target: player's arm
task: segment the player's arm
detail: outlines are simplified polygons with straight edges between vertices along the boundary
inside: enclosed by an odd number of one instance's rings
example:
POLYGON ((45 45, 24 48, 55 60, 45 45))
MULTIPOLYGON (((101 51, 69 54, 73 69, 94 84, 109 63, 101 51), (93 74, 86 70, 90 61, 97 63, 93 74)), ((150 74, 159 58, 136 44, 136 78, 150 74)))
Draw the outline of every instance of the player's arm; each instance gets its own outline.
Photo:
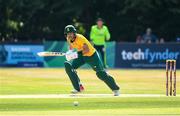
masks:
POLYGON ((74 49, 71 45, 70 43, 68 49, 68 50, 65 54, 66 60, 69 61, 73 60, 74 59, 78 58, 78 55, 76 51, 74 51, 74 49))
POLYGON ((94 30, 92 25, 90 33, 90 40, 93 41, 94 37, 94 30))
POLYGON ((105 31, 106 41, 109 41, 111 36, 107 27, 105 27, 105 31))
POLYGON ((69 50, 73 50, 73 48, 70 44, 69 46, 69 50))
POLYGON ((88 46, 85 42, 83 45, 82 53, 85 54, 86 54, 90 51, 88 46))
POLYGON ((67 45, 68 43, 67 48, 68 51, 73 49, 69 41, 67 39, 67 45))

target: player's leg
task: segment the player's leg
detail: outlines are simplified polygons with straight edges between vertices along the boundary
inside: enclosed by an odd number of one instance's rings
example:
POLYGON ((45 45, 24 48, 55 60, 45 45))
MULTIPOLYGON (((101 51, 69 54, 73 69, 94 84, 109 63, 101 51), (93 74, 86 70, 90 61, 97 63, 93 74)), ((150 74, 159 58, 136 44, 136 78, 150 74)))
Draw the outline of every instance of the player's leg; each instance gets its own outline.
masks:
POLYGON ((103 54, 104 58, 103 59, 105 60, 103 61, 104 63, 104 67, 107 68, 108 68, 107 61, 106 49, 106 45, 103 46, 103 50, 104 56, 103 54))
POLYGON ((78 93, 80 90, 80 80, 75 69, 76 69, 83 65, 84 63, 83 59, 81 54, 78 54, 78 58, 73 60, 74 61, 70 62, 67 61, 64 63, 66 72, 68 75, 75 90, 77 90, 78 93))
POLYGON ((100 53, 102 58, 103 66, 106 67, 105 60, 105 48, 102 44, 102 46, 100 46, 100 53))
POLYGON ((102 63, 104 67, 105 68, 106 68, 105 57, 105 49, 104 45, 98 45, 100 46, 95 46, 95 48, 99 54, 102 61, 102 63))
POLYGON ((95 45, 94 44, 94 48, 95 48, 98 53, 100 49, 99 50, 99 46, 95 45))
POLYGON ((99 57, 98 53, 95 53, 93 56, 89 57, 84 57, 84 61, 88 63, 96 72, 97 77, 106 83, 109 88, 113 91, 119 90, 119 87, 116 83, 112 76, 109 75, 104 69, 100 58, 99 57))

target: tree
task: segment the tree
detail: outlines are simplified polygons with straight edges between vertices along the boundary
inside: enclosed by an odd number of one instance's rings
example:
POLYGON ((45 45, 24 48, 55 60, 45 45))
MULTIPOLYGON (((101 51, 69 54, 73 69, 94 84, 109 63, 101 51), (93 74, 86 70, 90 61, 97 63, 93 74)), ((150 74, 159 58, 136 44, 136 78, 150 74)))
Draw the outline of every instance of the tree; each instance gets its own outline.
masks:
POLYGON ((23 40, 31 39, 36 40, 40 38, 41 41, 44 38, 49 40, 64 40, 63 35, 62 37, 64 28, 67 24, 73 24, 78 27, 78 30, 83 33, 88 37, 91 25, 94 24, 97 17, 101 17, 105 19, 105 22, 108 26, 112 35, 112 40, 121 41, 135 41, 135 39, 138 34, 142 34, 147 27, 151 27, 155 33, 160 37, 164 37, 165 39, 169 41, 173 40, 176 36, 180 36, 179 34, 180 26, 180 0, 106 0, 102 1, 98 0, 50 0, 0 0, 0 36, 7 37, 16 37, 23 40))

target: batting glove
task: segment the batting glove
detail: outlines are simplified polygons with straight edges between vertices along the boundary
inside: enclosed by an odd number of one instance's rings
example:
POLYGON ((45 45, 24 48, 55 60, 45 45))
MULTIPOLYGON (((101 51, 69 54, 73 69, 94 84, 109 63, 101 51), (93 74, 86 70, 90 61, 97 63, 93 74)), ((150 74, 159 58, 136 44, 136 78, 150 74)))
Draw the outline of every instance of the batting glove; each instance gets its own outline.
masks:
POLYGON ((69 61, 73 60, 74 59, 78 58, 78 56, 77 52, 72 52, 74 51, 70 50, 66 52, 66 60, 69 61))

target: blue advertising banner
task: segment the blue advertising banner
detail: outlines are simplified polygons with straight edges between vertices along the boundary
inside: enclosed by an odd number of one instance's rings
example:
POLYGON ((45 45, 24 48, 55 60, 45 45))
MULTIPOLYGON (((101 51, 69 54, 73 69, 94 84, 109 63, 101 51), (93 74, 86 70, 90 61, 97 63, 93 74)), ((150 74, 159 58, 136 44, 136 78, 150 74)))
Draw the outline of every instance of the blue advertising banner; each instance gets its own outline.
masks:
POLYGON ((43 45, 1 45, 0 49, 1 59, 0 66, 7 66, 24 67, 41 67, 43 66, 43 62, 45 60, 41 57, 37 56, 37 52, 41 52, 45 50, 44 49, 43 45))
POLYGON ((175 59, 177 62, 177 68, 179 68, 180 70, 180 44, 176 43, 158 44, 145 44, 127 43, 117 43, 116 46, 116 54, 115 67, 118 68, 165 68, 165 63, 166 59, 175 59))

